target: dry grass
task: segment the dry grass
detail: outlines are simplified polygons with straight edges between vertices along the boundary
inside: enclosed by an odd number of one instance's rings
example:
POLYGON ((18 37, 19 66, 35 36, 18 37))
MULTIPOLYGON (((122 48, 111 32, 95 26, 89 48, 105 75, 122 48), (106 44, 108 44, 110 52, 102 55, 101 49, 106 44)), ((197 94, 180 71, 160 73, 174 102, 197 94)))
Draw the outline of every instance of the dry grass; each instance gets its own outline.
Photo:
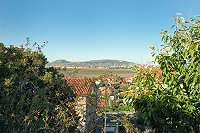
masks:
POLYGON ((104 74, 111 74, 123 77, 133 77, 133 76, 135 73, 130 69, 111 69, 95 68, 84 68, 78 69, 68 68, 64 71, 65 70, 61 70, 58 72, 62 73, 67 77, 89 77, 89 78, 93 77, 97 77, 104 74))

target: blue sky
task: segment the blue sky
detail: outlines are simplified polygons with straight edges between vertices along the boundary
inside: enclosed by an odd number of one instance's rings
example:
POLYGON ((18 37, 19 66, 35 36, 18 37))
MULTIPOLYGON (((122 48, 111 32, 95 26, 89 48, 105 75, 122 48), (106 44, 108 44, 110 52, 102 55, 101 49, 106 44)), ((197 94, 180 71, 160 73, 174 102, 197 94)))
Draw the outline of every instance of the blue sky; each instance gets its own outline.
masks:
POLYGON ((47 40, 50 41, 43 50, 49 62, 58 59, 65 59, 71 61, 81 61, 103 59, 116 59, 129 61, 139 63, 146 63, 152 59, 150 52, 149 46, 154 43, 160 46, 161 42, 161 38, 159 34, 162 29, 169 29, 171 25, 169 22, 171 19, 171 15, 175 13, 182 13, 185 18, 196 15, 200 15, 200 0, 122 0, 0 0, 0 42, 3 42, 7 46, 11 44, 18 46, 26 42, 26 37, 30 37, 32 43, 36 42, 40 44, 47 40))

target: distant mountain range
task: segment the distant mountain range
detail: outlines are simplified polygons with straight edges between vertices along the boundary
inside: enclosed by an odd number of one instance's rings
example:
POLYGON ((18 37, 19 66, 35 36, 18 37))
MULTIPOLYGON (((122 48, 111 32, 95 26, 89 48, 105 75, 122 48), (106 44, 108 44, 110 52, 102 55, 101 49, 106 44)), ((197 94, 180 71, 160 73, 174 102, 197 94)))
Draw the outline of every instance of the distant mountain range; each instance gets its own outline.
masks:
POLYGON ((61 59, 59 60, 57 60, 53 62, 48 63, 46 66, 49 67, 53 66, 54 67, 59 67, 74 68, 74 67, 81 68, 130 68, 135 65, 138 65, 136 64, 135 63, 121 60, 110 60, 106 59, 100 60, 96 60, 80 62, 71 62, 61 59))

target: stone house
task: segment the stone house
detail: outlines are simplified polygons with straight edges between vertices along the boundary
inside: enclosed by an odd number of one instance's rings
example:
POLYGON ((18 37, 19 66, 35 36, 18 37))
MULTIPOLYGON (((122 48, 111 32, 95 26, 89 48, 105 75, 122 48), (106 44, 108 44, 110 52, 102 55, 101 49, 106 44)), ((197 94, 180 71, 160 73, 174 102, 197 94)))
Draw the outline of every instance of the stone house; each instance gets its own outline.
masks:
POLYGON ((80 117, 78 127, 79 132, 84 133, 91 133, 95 132, 95 124, 97 116, 96 112, 97 106, 97 88, 94 82, 89 78, 77 78, 65 77, 67 78, 63 78, 71 89, 73 90, 77 97, 76 98, 76 104, 75 109, 79 117, 80 117))

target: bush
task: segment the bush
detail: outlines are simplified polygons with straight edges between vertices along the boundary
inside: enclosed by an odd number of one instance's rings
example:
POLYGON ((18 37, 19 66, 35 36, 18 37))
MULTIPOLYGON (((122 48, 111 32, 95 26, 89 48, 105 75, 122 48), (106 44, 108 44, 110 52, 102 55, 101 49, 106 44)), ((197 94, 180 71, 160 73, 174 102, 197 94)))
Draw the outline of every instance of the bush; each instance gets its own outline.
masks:
MULTIPOLYGON (((67 132, 74 129, 76 125, 76 119, 72 105, 74 99, 74 95, 72 91, 67 87, 65 81, 62 80, 62 75, 59 74, 55 68, 44 68, 47 61, 45 57, 42 53, 40 47, 35 43, 32 48, 15 47, 11 45, 10 47, 6 47, 0 42, 0 107, 0 132, 67 132)), ((28 40, 26 45, 30 45, 28 40)))

